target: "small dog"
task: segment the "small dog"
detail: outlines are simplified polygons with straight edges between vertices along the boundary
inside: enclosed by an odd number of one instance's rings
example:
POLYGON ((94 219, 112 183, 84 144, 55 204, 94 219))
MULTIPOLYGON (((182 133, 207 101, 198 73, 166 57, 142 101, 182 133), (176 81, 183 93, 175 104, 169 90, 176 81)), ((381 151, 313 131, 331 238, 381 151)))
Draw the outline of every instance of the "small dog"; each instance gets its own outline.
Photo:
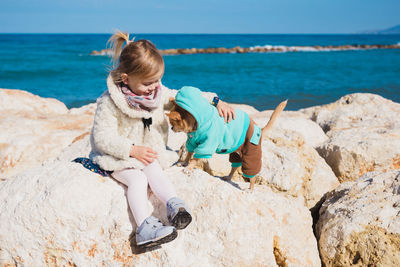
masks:
POLYGON ((250 190, 254 190, 254 177, 261 169, 261 160, 262 156, 261 145, 262 136, 271 128, 280 112, 285 108, 287 101, 280 103, 274 111, 269 120, 266 126, 260 129, 247 114, 239 109, 235 109, 235 119, 228 123, 225 123, 224 119, 220 117, 216 108, 207 102, 199 89, 192 87, 184 87, 177 92, 175 100, 170 99, 173 104, 171 111, 166 114, 174 132, 184 132, 189 136, 185 146, 189 152, 184 160, 183 165, 186 165, 188 170, 200 165, 202 169, 212 175, 208 160, 214 153, 225 154, 230 153, 229 159, 232 164, 232 168, 228 176, 223 177, 224 180, 231 180, 238 167, 242 165, 243 177, 250 180, 250 190))

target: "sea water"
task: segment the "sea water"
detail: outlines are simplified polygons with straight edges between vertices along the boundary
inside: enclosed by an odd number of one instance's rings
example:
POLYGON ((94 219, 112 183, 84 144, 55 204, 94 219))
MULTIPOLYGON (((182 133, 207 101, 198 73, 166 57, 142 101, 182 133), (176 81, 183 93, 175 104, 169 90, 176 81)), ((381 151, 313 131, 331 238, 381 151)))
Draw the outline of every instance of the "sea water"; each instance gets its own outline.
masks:
MULTIPOLYGON (((260 110, 272 109, 282 100, 289 99, 288 109, 294 110, 315 105, 325 104, 335 101, 344 95, 357 92, 374 93, 400 103, 400 49, 384 49, 316 52, 310 49, 300 52, 249 53, 243 54, 210 54, 172 55, 164 56, 166 70, 163 79, 163 84, 170 88, 178 89, 186 85, 194 86, 206 91, 216 92, 226 102, 250 104, 260 110)), ((0 88, 21 89, 43 97, 53 97, 63 102, 69 107, 77 107, 93 102, 106 88, 107 73, 112 68, 109 56, 91 56, 91 51, 104 49, 110 34, 0 34, 0 88)), ((236 47, 275 46, 298 46, 364 44, 399 44, 400 35, 323 35, 231 34, 138 34, 135 39, 150 39, 159 49, 180 48, 236 47)))

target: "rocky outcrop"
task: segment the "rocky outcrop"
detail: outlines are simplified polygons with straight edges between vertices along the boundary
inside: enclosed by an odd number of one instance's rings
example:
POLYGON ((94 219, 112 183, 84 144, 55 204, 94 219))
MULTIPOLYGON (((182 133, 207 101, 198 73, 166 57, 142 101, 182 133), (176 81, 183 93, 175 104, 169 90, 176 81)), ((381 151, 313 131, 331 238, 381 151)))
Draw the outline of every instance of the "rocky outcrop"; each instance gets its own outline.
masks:
POLYGON ((322 127, 329 138, 325 143, 317 147, 319 153, 331 167, 341 182, 349 180, 355 180, 363 174, 370 171, 384 171, 400 168, 400 104, 396 103, 374 94, 360 94, 358 93, 345 96, 331 104, 301 110, 322 127))
POLYGON ((314 207, 324 194, 336 188, 339 184, 338 180, 330 168, 326 163, 319 155, 315 149, 306 143, 302 135, 293 131, 287 130, 274 130, 269 133, 262 144, 263 154, 263 164, 262 169, 259 175, 261 179, 261 184, 267 184, 278 191, 288 195, 300 198, 308 208, 314 207))
MULTIPOLYGON (((258 184, 266 184, 272 188, 277 192, 295 197, 300 198, 308 208, 313 208, 322 197, 326 193, 336 188, 339 184, 338 180, 323 158, 321 158, 317 151, 313 148, 325 142, 328 138, 319 126, 300 112, 288 111, 284 111, 280 115, 272 129, 264 136, 264 140, 262 145, 263 151, 263 165, 261 171, 256 179, 258 184)), ((251 116, 260 127, 265 126, 273 111, 253 112, 247 107, 240 107, 244 110, 251 116)), ((225 175, 229 172, 230 166, 227 156, 215 155, 211 161, 211 166, 214 170, 224 168, 225 175)), ((240 181, 242 180, 239 175, 234 178, 240 181)))
MULTIPOLYGON (((177 239, 157 250, 139 254, 129 242, 129 238, 136 226, 129 211, 124 193, 126 188, 109 177, 105 178, 90 172, 79 164, 70 162, 77 154, 86 155, 90 148, 87 136, 71 145, 56 160, 49 160, 41 166, 21 173, 0 183, 0 265, 49 266, 158 266, 162 263, 167 266, 320 266, 316 240, 313 235, 312 219, 308 210, 300 201, 274 193, 268 186, 258 186, 253 193, 244 192, 239 188, 248 186, 241 183, 228 183, 196 169, 190 176, 185 175, 180 167, 172 167, 165 171, 173 182, 180 197, 184 199, 193 211, 194 219, 187 229, 180 231, 177 239)), ((153 214, 166 222, 166 208, 152 195, 149 203, 153 208, 153 214)))
POLYGON ((320 210, 320 217, 317 226, 317 232, 319 240, 319 247, 322 260, 325 266, 400 266, 400 222, 399 218, 400 210, 400 171, 395 170, 384 173, 371 172, 364 175, 354 182, 348 182, 344 183, 328 195, 320 210))
POLYGON ((95 103, 79 109, 74 109, 68 110, 66 106, 61 102, 57 100, 49 98, 41 98, 25 91, 15 90, 0 89, 0 126, 2 130, 0 132, 0 179, 5 179, 22 170, 35 166, 48 159, 58 156, 62 150, 85 135, 89 134, 92 123, 95 107, 95 103))
POLYGON ((103 49, 99 51, 97 50, 93 50, 90 54, 90 55, 101 56, 110 56, 110 58, 113 54, 112 55, 112 50, 110 49, 103 49))
MULTIPOLYGON (((168 49, 160 50, 163 55, 174 55, 197 54, 201 54, 242 53, 256 53, 279 52, 298 52, 309 51, 313 52, 324 51, 335 51, 358 50, 385 49, 400 49, 400 45, 396 44, 388 45, 381 44, 369 45, 343 45, 335 46, 331 45, 325 46, 317 46, 319 45, 311 46, 270 46, 272 45, 249 47, 242 47, 238 46, 231 48, 220 47, 216 48, 186 48, 168 49)), ((99 51, 95 50, 90 53, 90 55, 104 55, 111 56, 112 54, 111 49, 103 49, 99 51)))
MULTIPOLYGON (((333 104, 305 109, 300 112, 284 111, 263 140, 263 165, 254 193, 244 192, 249 185, 237 177, 231 182, 225 182, 218 178, 228 173, 230 168, 227 155, 214 155, 211 164, 217 176, 213 177, 197 169, 186 175, 181 167, 171 167, 165 171, 173 182, 180 197, 186 200, 194 215, 194 221, 187 229, 180 231, 177 239, 157 250, 141 253, 130 241, 136 227, 127 205, 124 186, 110 178, 97 175, 70 160, 87 155, 90 151, 89 134, 96 104, 69 110, 58 100, 41 98, 20 90, 0 90, 0 124, 3 129, 0 134, 1 177, 0 184, 0 266, 84 266, 88 265, 125 266, 159 266, 161 261, 168 266, 243 266, 320 266, 316 239, 313 235, 312 220, 309 208, 316 212, 321 205, 316 231, 322 262, 327 266, 398 266, 400 262, 400 173, 399 169, 400 105, 376 95, 366 94, 347 95, 333 104), (371 170, 385 171, 367 173, 356 181, 346 182, 340 185, 334 173, 343 181, 356 179, 360 175, 371 170)), ((242 108, 261 126, 265 125, 273 111, 260 112, 248 105, 232 105, 242 108)), ((149 204, 153 209, 153 214, 166 222, 165 207, 151 194, 149 204)), ((186 134, 171 133, 168 146, 177 152, 186 139, 186 134)))
MULTIPOLYGON (((313 147, 317 147, 323 143, 328 140, 328 136, 324 132, 318 124, 313 121, 307 116, 301 112, 295 111, 285 111, 280 114, 273 127, 273 129, 278 129, 292 131, 296 132, 301 135, 304 140, 304 142, 313 147)), ((250 113, 250 115, 261 128, 267 123, 269 119, 272 114, 272 111, 265 111, 261 112, 255 113, 250 113)))

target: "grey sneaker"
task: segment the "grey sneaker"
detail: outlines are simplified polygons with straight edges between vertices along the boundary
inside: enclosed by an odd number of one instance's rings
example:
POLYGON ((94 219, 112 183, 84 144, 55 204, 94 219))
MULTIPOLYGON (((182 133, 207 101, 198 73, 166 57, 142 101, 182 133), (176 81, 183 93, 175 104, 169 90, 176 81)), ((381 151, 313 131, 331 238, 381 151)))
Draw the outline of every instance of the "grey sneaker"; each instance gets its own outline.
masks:
POLYGON ((160 220, 152 216, 151 217, 146 218, 142 224, 137 228, 136 235, 136 246, 143 248, 149 248, 163 244, 169 242, 173 240, 177 237, 177 232, 174 226, 166 226, 162 224, 160 220))
POLYGON ((182 200, 176 197, 174 197, 167 201, 167 216, 170 223, 178 230, 186 228, 190 223, 192 220, 192 216, 188 208, 187 208, 182 200))

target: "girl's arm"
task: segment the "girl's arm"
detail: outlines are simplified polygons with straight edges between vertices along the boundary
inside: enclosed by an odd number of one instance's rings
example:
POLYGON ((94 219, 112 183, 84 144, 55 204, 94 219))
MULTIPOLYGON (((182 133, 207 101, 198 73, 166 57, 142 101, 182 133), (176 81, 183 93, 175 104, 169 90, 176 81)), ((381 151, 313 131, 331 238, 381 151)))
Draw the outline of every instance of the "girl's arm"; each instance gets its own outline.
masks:
POLYGON ((228 122, 228 124, 231 120, 232 118, 234 121, 235 117, 235 113, 233 108, 227 103, 220 100, 219 101, 216 107, 219 113, 220 117, 224 117, 225 122, 228 122))
POLYGON ((120 159, 128 159, 130 156, 130 152, 132 144, 132 141, 127 138, 123 137, 118 134, 118 123, 115 110, 113 110, 112 104, 110 99, 106 97, 102 97, 98 102, 96 111, 94 119, 93 130, 93 139, 96 149, 105 154, 113 156, 120 159))
POLYGON ((154 161, 157 157, 157 152, 153 150, 149 147, 144 146, 140 146, 132 145, 130 151, 130 156, 134 158, 135 158, 141 162, 146 166, 154 161))

